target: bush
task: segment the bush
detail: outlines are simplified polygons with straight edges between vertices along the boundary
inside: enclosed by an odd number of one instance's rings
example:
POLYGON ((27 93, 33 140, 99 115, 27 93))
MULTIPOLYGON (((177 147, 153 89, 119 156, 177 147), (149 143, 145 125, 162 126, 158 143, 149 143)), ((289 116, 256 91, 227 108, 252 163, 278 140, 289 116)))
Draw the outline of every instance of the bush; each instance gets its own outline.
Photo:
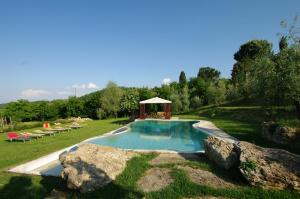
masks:
POLYGON ((12 131, 17 131, 27 129, 39 127, 42 127, 44 122, 13 122, 12 124, 4 126, 5 127, 0 127, 0 133, 2 133, 12 131))

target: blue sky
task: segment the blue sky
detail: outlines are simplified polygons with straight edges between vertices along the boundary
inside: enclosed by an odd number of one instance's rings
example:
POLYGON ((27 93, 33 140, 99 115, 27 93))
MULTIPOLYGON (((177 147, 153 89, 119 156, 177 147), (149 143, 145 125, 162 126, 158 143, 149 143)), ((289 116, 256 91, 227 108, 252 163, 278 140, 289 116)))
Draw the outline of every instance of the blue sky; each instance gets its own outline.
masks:
POLYGON ((291 20, 300 10, 300 0, 294 0, 250 0, 228 0, 224 1, 216 0, 205 1, 195 0, 158 0, 82 1, 75 0, 21 1, 8 0, 0 2, 0 103, 22 98, 26 98, 31 100, 42 99, 65 98, 73 92, 76 86, 79 95, 104 87, 110 79, 123 86, 152 86, 160 85, 164 79, 177 80, 181 70, 185 71, 188 77, 195 76, 200 66, 212 66, 220 70, 223 77, 229 77, 234 62, 233 55, 238 49, 241 44, 253 39, 266 39, 273 43, 276 52, 279 38, 276 34, 283 31, 279 24, 282 19, 291 20))

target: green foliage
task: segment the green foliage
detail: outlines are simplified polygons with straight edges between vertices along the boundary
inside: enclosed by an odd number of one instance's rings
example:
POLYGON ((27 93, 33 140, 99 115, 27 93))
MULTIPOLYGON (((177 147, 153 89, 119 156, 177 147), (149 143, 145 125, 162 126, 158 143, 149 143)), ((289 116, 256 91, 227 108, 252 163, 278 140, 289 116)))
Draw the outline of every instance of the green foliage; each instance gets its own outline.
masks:
POLYGON ((202 99, 203 99, 203 98, 206 94, 206 86, 207 86, 205 82, 202 78, 191 78, 189 82, 190 97, 192 98, 196 96, 197 96, 202 99))
POLYGON ((103 109, 99 108, 98 110, 97 108, 97 118, 100 119, 105 119, 106 115, 105 111, 103 109))
POLYGON ((83 111, 83 101, 78 98, 74 96, 71 97, 70 96, 66 104, 66 113, 68 117, 76 117, 82 115, 83 111))
POLYGON ((120 110, 120 104, 123 93, 122 89, 118 87, 115 83, 111 82, 109 82, 104 90, 102 94, 101 101, 101 108, 105 111, 107 116, 112 116, 117 117, 120 110))
POLYGON ((279 45, 279 49, 282 50, 286 49, 288 46, 288 41, 286 36, 282 36, 280 39, 279 45))
POLYGON ((153 90, 146 87, 144 87, 139 89, 138 88, 139 96, 139 97, 141 101, 146 100, 152 98, 156 96, 156 92, 153 90))
POLYGON ((209 82, 218 82, 218 81, 220 77, 220 72, 217 70, 211 67, 203 67, 199 69, 197 77, 200 78, 204 79, 204 81, 209 82))
POLYGON ((189 91, 187 86, 184 86, 180 91, 180 99, 182 106, 181 112, 187 112, 189 109, 190 104, 189 97, 189 91))
POLYGON ((296 14, 291 22, 289 22, 286 20, 282 20, 280 24, 282 28, 284 28, 286 31, 286 33, 281 33, 277 34, 281 36, 281 37, 285 37, 289 42, 290 40, 291 46, 300 48, 300 28, 298 22, 299 16, 297 15, 296 14))
POLYGON ((200 107, 202 104, 203 106, 203 102, 199 96, 195 96, 191 98, 190 101, 190 106, 192 109, 196 109, 200 107))
POLYGON ((265 40, 252 40, 240 46, 240 48, 234 55, 234 59, 239 62, 243 62, 246 60, 254 60, 257 58, 266 56, 270 56, 272 53, 272 44, 265 40))
POLYGON ((239 165, 240 169, 241 169, 248 172, 256 169, 257 165, 254 161, 248 161, 244 162, 241 162, 240 167, 239 165))
POLYGON ((132 115, 138 110, 139 106, 139 94, 137 90, 135 89, 133 89, 126 92, 121 99, 120 108, 120 110, 127 114, 132 115))
POLYGON ((209 104, 214 104, 218 105, 222 104, 225 100, 226 96, 225 97, 226 91, 225 83, 222 81, 221 81, 217 84, 219 85, 210 84, 208 88, 207 89, 207 99, 209 104))
POLYGON ((187 81, 185 72, 183 71, 181 71, 179 78, 179 83, 181 87, 183 87, 187 85, 187 81))

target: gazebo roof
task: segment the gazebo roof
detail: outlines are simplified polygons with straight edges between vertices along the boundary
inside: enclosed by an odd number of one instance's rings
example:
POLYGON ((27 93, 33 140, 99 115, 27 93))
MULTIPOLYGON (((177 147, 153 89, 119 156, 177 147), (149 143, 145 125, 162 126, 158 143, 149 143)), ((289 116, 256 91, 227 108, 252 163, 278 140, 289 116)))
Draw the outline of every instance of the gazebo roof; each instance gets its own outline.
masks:
POLYGON ((140 104, 169 104, 173 102, 168 100, 167 100, 157 97, 153 97, 155 98, 151 98, 143 101, 140 101, 140 104))

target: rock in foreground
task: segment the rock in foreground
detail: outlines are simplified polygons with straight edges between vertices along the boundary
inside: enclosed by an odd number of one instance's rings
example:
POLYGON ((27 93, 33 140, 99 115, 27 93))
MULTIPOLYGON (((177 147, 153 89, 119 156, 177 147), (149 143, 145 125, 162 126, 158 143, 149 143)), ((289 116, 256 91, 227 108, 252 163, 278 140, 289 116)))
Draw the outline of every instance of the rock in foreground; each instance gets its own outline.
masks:
POLYGON ((224 141, 216 137, 212 136, 211 136, 204 140, 205 155, 210 159, 210 160, 214 162, 219 166, 226 169, 229 169, 233 167, 238 165, 238 152, 237 152, 234 144, 226 141, 224 141))
POLYGON ((250 143, 241 141, 239 144, 240 150, 240 171, 250 184, 264 188, 273 188, 281 190, 286 189, 292 189, 300 191, 300 156, 289 152, 284 150, 278 149, 262 148, 250 143))
POLYGON ((110 147, 100 146, 95 145, 91 144, 82 144, 75 152, 65 153, 61 155, 59 159, 64 168, 61 174, 63 178, 67 180, 67 184, 68 188, 73 189, 77 189, 83 193, 91 191, 104 186, 109 183, 117 177, 124 170, 126 166, 126 162, 132 158, 135 154, 135 153, 122 150, 110 147))

